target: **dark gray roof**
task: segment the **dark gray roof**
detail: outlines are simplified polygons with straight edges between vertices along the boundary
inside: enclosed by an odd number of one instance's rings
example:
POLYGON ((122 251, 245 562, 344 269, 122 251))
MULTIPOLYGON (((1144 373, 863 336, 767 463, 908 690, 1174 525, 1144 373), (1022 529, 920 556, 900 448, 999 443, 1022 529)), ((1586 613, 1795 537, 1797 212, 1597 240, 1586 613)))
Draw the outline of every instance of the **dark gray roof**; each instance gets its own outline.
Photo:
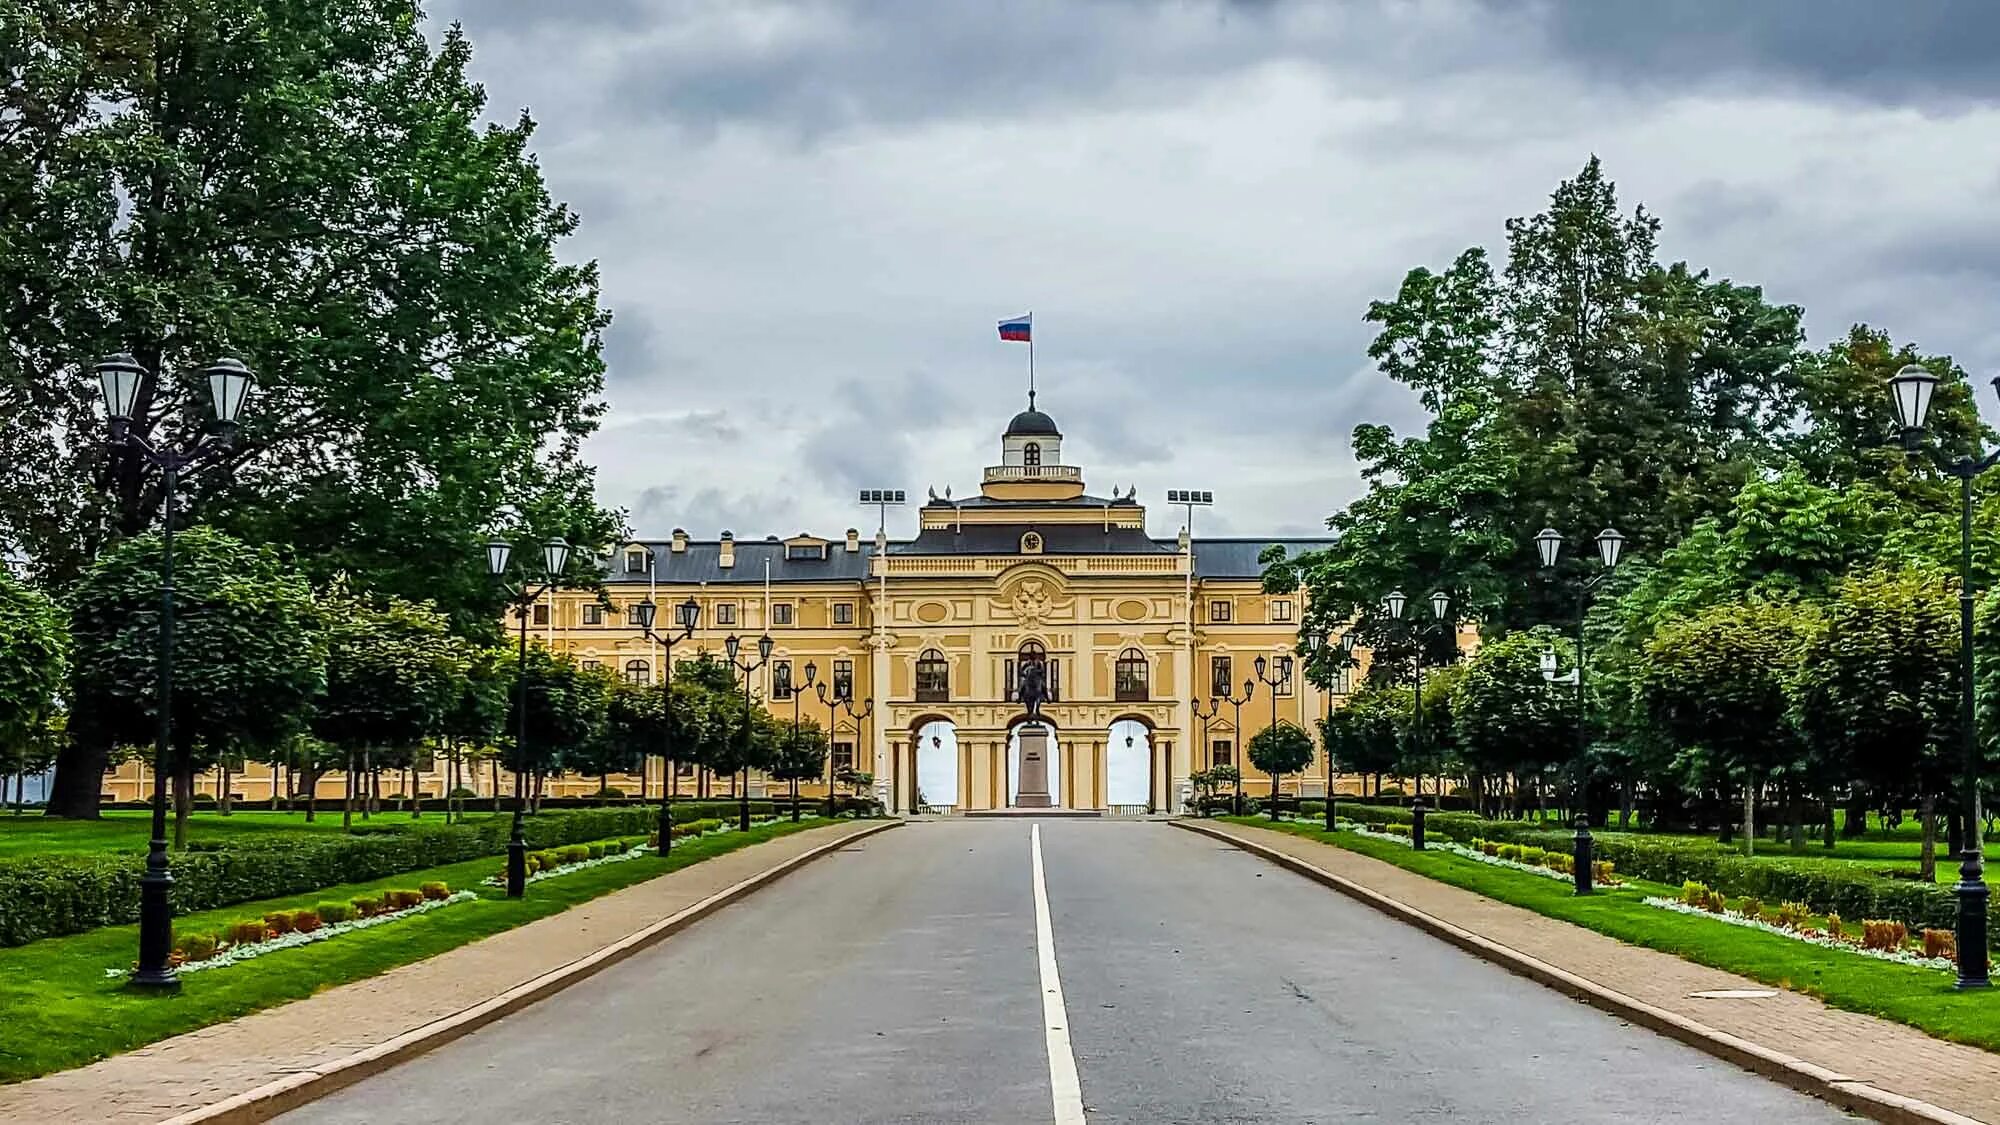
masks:
POLYGON ((1048 415, 1032 407, 1014 416, 1003 436, 1061 436, 1054 420, 1048 415))
POLYGON ((1170 545, 1164 546, 1148 537, 1141 528, 1131 527, 1104 529, 1101 524, 1040 524, 1027 522, 1010 524, 970 524, 955 532, 953 528, 925 529, 911 542, 890 545, 890 554, 935 555, 958 554, 983 555, 1018 555, 1023 534, 1033 531, 1043 536, 1042 554, 1059 555, 1120 554, 1163 554, 1177 549, 1170 545))
MULTIPOLYGON (((1305 552, 1319 550, 1332 545, 1336 541, 1331 538, 1290 539, 1243 538, 1195 539, 1193 543, 1195 559, 1195 577, 1200 578, 1260 578, 1265 568, 1258 561, 1260 555, 1273 544, 1286 547, 1287 556, 1294 558, 1305 552)), ((1171 546, 1175 541, 1165 541, 1171 546)))
POLYGON ((820 581, 864 581, 869 575, 869 559, 873 552, 873 540, 864 540, 859 551, 848 553, 844 540, 834 540, 826 546, 827 558, 802 560, 788 558, 784 542, 768 540, 740 540, 735 543, 735 560, 733 568, 720 567, 720 541, 689 541, 684 552, 672 552, 670 540, 647 540, 619 546, 608 560, 606 584, 694 583, 760 585, 765 581, 764 560, 771 560, 770 578, 773 583, 820 581), (651 548, 654 571, 625 572, 625 549, 636 544, 651 548))

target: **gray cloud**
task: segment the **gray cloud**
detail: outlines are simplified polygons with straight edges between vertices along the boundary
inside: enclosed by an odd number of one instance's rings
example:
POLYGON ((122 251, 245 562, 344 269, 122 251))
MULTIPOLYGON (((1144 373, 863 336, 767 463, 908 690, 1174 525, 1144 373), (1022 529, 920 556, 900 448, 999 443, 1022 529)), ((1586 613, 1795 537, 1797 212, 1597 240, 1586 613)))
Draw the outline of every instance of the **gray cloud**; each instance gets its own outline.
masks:
MULTIPOLYGON (((438 0, 433 19, 463 19, 497 120, 529 105, 542 125, 535 147, 553 189, 583 215, 569 255, 599 259, 615 321, 606 338, 612 418, 590 445, 606 502, 628 507, 640 531, 832 532, 865 519, 852 502, 857 487, 974 489, 1024 391, 1025 349, 995 340, 996 318, 1034 307, 1042 396, 1093 489, 1211 487, 1224 501, 1200 523, 1204 532, 1310 531, 1360 487, 1347 438, 1356 422, 1422 423, 1412 397, 1371 370, 1362 311, 1418 263, 1438 267, 1472 243, 1501 252, 1504 219, 1531 212, 1593 152, 1602 154, 1627 206, 1644 201, 1664 219, 1662 252, 1804 306, 1819 341, 1862 319, 1979 368, 2000 366, 2000 326, 1989 330, 2000 219, 1988 205, 2000 180, 2000 97, 1983 61, 2000 5, 1809 0, 1548 3, 1514 0, 1223 3, 1218 0, 1007 0, 979 6, 911 0, 689 0, 668 5, 636 1, 438 0)), ((1154 531, 1171 535, 1179 515, 1154 506, 1154 531)))

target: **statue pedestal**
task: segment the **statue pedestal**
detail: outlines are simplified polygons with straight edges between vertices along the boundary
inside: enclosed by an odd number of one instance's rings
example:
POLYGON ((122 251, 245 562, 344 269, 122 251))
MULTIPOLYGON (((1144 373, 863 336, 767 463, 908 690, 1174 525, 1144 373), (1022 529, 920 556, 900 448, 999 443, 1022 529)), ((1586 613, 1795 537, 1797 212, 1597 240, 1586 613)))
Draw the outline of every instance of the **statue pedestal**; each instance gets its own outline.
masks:
POLYGON ((1018 733, 1020 759, 1017 794, 1013 807, 1022 808, 1050 808, 1054 805, 1048 789, 1049 728, 1036 722, 1020 726, 1018 733))

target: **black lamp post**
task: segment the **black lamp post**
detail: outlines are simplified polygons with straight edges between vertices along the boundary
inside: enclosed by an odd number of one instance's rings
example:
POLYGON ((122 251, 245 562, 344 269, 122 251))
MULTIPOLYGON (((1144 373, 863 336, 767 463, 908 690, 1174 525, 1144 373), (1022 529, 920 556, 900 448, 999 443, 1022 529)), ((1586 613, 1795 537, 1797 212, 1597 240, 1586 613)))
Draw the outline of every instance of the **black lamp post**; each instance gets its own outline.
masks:
POLYGON ((769 662, 774 646, 774 642, 768 633, 761 636, 757 642, 758 660, 751 662, 737 660, 740 647, 740 639, 732 633, 725 640, 725 651, 729 662, 743 673, 745 712, 743 726, 743 756, 739 784, 739 831, 747 831, 750 827, 750 810, 748 789, 750 752, 752 737, 752 718, 751 675, 769 662))
POLYGON ((860 743, 860 722, 872 713, 872 697, 864 702, 862 707, 857 710, 852 695, 853 685, 851 679, 841 679, 837 674, 832 683, 820 682, 815 689, 820 701, 829 711, 828 731, 829 747, 827 770, 828 790, 826 802, 826 817, 836 817, 836 790, 837 774, 832 752, 833 734, 837 727, 837 712, 844 708, 856 725, 856 748, 860 743))
POLYGON ((525 892, 526 850, 524 819, 526 796, 525 779, 529 764, 527 745, 527 629, 532 606, 542 595, 558 588, 570 556, 571 546, 559 536, 543 543, 544 578, 540 581, 523 578, 517 586, 505 583, 513 550, 511 543, 496 539, 486 544, 489 573, 506 587, 518 621, 516 758, 514 774, 515 796, 507 855, 507 896, 521 898, 525 892))
MULTIPOLYGON (((1412 847, 1423 851, 1425 844, 1425 823, 1427 809, 1423 802, 1421 790, 1421 772, 1426 740, 1423 725, 1422 692, 1422 672, 1424 665, 1423 638, 1428 630, 1425 626, 1412 622, 1408 627, 1408 635, 1412 638, 1414 677, 1413 704, 1413 741, 1419 772, 1416 778, 1416 791, 1412 805, 1412 847)), ((1450 610, 1450 595, 1442 590, 1436 590, 1429 596, 1434 622, 1441 627, 1445 623, 1450 610)), ((1403 621, 1407 597, 1399 588, 1390 592, 1384 599, 1384 608, 1391 621, 1403 621)), ((1441 799, 1442 783, 1441 778, 1438 782, 1441 799)))
MULTIPOLYGON (((1586 661, 1585 621, 1591 591, 1616 568, 1621 558, 1626 537, 1614 529, 1606 528, 1595 537, 1601 568, 1578 582, 1576 609, 1576 666, 1569 674, 1558 676, 1554 651, 1544 651, 1541 660, 1542 676, 1550 683, 1575 685, 1577 739, 1574 788, 1577 811, 1574 819, 1573 860, 1575 894, 1592 894, 1592 863, 1594 859, 1594 842, 1589 830, 1587 702, 1585 691, 1584 668, 1586 661)), ((1543 569, 1553 571, 1559 558, 1564 537, 1553 528, 1545 528, 1534 537, 1543 569)))
MULTIPOLYGON (((1955 938, 1958 962, 1957 987, 1963 990, 1989 987, 1987 917, 1988 888, 1983 879, 1983 849, 1980 792, 1980 766, 1974 711, 1975 670, 1972 553, 1973 479, 2000 461, 2000 450, 1982 455, 1965 455, 1949 460, 1939 459, 1939 468, 1960 482, 1960 718, 1964 772, 1965 845, 1961 852, 1960 881, 1955 887, 1958 907, 1955 938)), ((1905 446, 1912 455, 1918 452, 1938 376, 1914 363, 1901 369, 1890 381, 1891 395, 1905 446)), ((1993 382, 2000 391, 2000 377, 1993 382)))
MULTIPOLYGON (((1232 815, 1242 816, 1242 765, 1244 752, 1241 716, 1241 706, 1252 698, 1257 680, 1246 677, 1243 687, 1243 693, 1240 698, 1227 694, 1221 698, 1232 705, 1234 718, 1233 737, 1236 743, 1231 766, 1238 772, 1234 784, 1232 815)), ((1263 659, 1259 658, 1257 663, 1261 665, 1263 659)))
POLYGON ((673 753, 672 646, 677 641, 687 639, 698 627, 701 606, 692 596, 676 607, 678 629, 662 634, 653 629, 658 607, 649 599, 643 600, 636 608, 644 637, 662 646, 664 667, 662 676, 663 742, 661 755, 663 762, 663 781, 658 828, 657 854, 664 859, 670 853, 672 823, 671 802, 674 761, 673 753))
MULTIPOLYGON (((1271 704, 1271 715, 1270 730, 1278 726, 1278 688, 1290 679, 1290 658, 1281 656, 1270 663, 1271 675, 1267 677, 1267 660, 1260 655, 1253 662, 1256 679, 1270 688, 1271 704)), ((1269 811, 1270 819, 1275 823, 1278 819, 1279 777, 1275 772, 1271 776, 1271 807, 1269 811)))
POLYGON ((110 451, 138 458, 162 471, 162 574, 152 826, 145 871, 140 880, 140 955, 129 984, 144 989, 170 991, 179 989, 179 978, 170 963, 173 942, 170 894, 173 885, 166 833, 167 777, 171 770, 174 620, 173 537, 178 478, 182 470, 233 450, 240 413, 254 384, 254 376, 238 359, 220 358, 202 373, 208 382, 215 429, 180 447, 153 443, 131 428, 133 420, 143 414, 142 393, 148 404, 158 397, 157 381, 147 387, 151 374, 128 353, 105 356, 95 367, 107 408, 110 451))
MULTIPOLYGON (((1201 723, 1203 745, 1201 751, 1204 756, 1212 756, 1212 741, 1210 737, 1210 724, 1219 711, 1220 701, 1212 696, 1208 702, 1208 708, 1206 712, 1202 710, 1199 699, 1190 700, 1189 705, 1193 717, 1201 723)), ((1204 818, 1210 815, 1209 809, 1205 806, 1199 811, 1204 818)))
MULTIPOLYGON (((800 735, 800 705, 803 688, 809 688, 814 686, 817 670, 815 662, 809 661, 804 666, 804 686, 792 685, 791 694, 794 705, 794 716, 792 733, 793 749, 796 753, 800 735)), ((790 777, 791 819, 795 823, 800 821, 798 776, 790 777)), ((828 746, 829 758, 831 755, 831 741, 829 733, 828 746)))

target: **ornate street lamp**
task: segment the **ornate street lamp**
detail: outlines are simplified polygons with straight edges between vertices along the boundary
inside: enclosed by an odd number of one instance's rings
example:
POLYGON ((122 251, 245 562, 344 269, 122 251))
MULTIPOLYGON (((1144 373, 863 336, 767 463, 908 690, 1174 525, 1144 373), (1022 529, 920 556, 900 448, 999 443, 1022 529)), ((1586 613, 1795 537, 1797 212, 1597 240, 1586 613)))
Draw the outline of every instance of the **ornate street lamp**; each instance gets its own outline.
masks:
POLYGON ((170 962, 173 941, 170 893, 173 886, 166 833, 167 777, 171 770, 174 621, 173 540, 178 481, 181 471, 233 450, 240 413, 255 383, 254 375, 241 362, 231 358, 218 359, 205 370, 215 428, 213 435, 199 435, 183 447, 150 443, 133 422, 140 419, 142 392, 151 375, 129 352, 106 356, 94 367, 107 408, 110 451, 135 457, 162 471, 162 579, 158 650, 158 680, 152 820, 145 871, 140 880, 140 946, 138 962, 128 982, 139 989, 177 991, 180 981, 170 962))
POLYGON ((700 604, 691 596, 676 607, 677 629, 658 634, 653 628, 658 608, 649 598, 640 602, 636 608, 638 623, 644 637, 662 646, 664 669, 662 680, 664 727, 661 754, 663 762, 663 780, 658 828, 657 854, 664 859, 670 853, 672 823, 671 802, 674 765, 673 746, 672 648, 675 642, 687 639, 696 630, 700 617, 700 604))
POLYGON ((750 748, 752 739, 752 718, 751 675, 769 663, 774 646, 773 638, 767 633, 759 637, 756 646, 758 657, 754 662, 738 660, 741 641, 734 633, 725 638, 725 651, 728 661, 743 673, 745 713, 743 724, 743 759, 738 787, 739 805, 739 831, 748 831, 750 827, 750 810, 748 789, 750 748))
MULTIPOLYGON (((1219 711, 1220 701, 1212 696, 1204 713, 1199 699, 1189 700, 1189 706, 1193 717, 1201 723, 1202 737, 1201 753, 1205 757, 1212 757, 1212 741, 1210 737, 1211 723, 1219 711)), ((1201 816, 1207 817, 1213 814, 1205 804, 1200 811, 1201 816)), ((1211 759, 1210 766, 1214 765, 1211 759)))
POLYGON ((490 575, 506 592, 518 621, 517 678, 517 722, 514 777, 515 798, 507 854, 507 896, 516 899, 525 893, 526 849, 524 822, 526 796, 525 777, 529 767, 527 731, 527 630, 531 609, 540 596, 559 588, 572 550, 567 541, 556 536, 542 543, 544 575, 539 580, 525 577, 511 583, 508 578, 508 567, 514 551, 510 543, 496 539, 485 545, 490 575))
MULTIPOLYGON (((1243 685, 1243 693, 1240 698, 1226 693, 1221 700, 1232 704, 1234 717, 1232 734, 1234 745, 1231 766, 1237 773, 1237 778, 1233 785, 1233 800, 1232 815, 1242 816, 1242 763, 1245 759, 1246 749, 1244 743, 1241 716, 1241 706, 1252 698, 1257 680, 1253 678, 1246 678, 1243 685)), ((1263 659, 1259 658, 1257 663, 1261 665, 1263 659)))
MULTIPOLYGON (((1989 453, 1938 459, 1938 468, 1960 482, 1960 721, 1964 764, 1965 846, 1961 852, 1960 881, 1954 886, 1958 906, 1955 937, 1958 961, 1957 988, 1964 989, 1988 988, 1987 904, 1990 892, 1983 879, 1983 849, 1980 792, 1980 766, 1974 707, 1975 666, 1972 555, 1973 482, 1980 473, 2000 462, 2000 449, 1989 453)), ((1929 409, 1939 378, 1922 366, 1906 365, 1890 381, 1891 396, 1905 447, 1913 457, 1919 452, 1929 409)), ((2000 377, 1993 384, 2000 391, 2000 377)))
MULTIPOLYGON (((1614 528, 1605 528, 1595 538, 1601 565, 1597 572, 1578 581, 1575 624, 1576 665, 1570 674, 1557 675, 1557 658, 1552 650, 1543 652, 1539 668, 1546 682, 1575 686, 1577 740, 1573 799, 1577 810, 1574 819, 1573 857, 1575 894, 1592 894, 1592 862, 1594 858, 1594 841, 1589 831, 1587 706, 1584 675, 1586 660, 1585 622, 1591 591, 1618 566, 1627 538, 1614 528)), ((1552 573, 1559 559, 1563 540, 1561 533, 1546 527, 1533 538, 1544 570, 1552 573)))
MULTIPOLYGON (((1271 675, 1266 677, 1267 663, 1263 656, 1259 656, 1252 662, 1257 680, 1269 687, 1271 698, 1271 716, 1270 729, 1278 727, 1278 689, 1290 679, 1291 670, 1290 657, 1280 656, 1271 662, 1271 675)), ((1274 772, 1271 776, 1271 798, 1270 819, 1274 822, 1278 820, 1279 776, 1274 772)))

